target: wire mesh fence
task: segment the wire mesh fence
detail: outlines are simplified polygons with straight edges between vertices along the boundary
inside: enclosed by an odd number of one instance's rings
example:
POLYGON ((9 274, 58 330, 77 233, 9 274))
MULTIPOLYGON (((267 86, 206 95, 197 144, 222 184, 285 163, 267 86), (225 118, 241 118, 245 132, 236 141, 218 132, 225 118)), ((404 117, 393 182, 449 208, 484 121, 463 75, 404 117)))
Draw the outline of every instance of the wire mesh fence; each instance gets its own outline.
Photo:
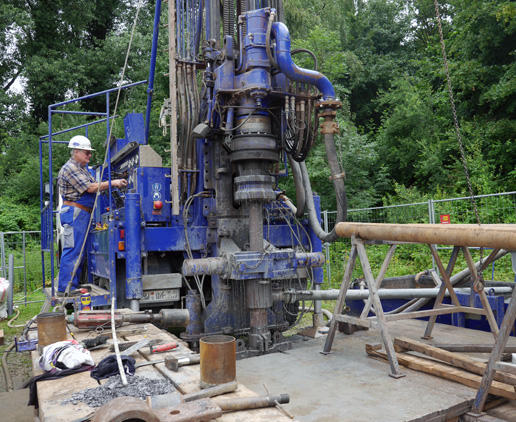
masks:
MULTIPOLYGON (((9 255, 13 254, 14 260, 14 265, 13 278, 14 282, 13 287, 15 292, 24 292, 26 294, 42 287, 42 264, 41 239, 41 232, 37 231, 25 231, 21 232, 0 232, 0 276, 7 279, 9 278, 9 264, 8 266, 9 255)), ((43 254, 45 261, 51 257, 48 252, 43 254)))
MULTIPOLYGON (((462 197, 407 204, 348 210, 347 220, 351 222, 393 223, 401 224, 414 223, 439 223, 444 222, 477 224, 473 204, 470 197, 462 197)), ((27 231, 25 232, 0 232, 0 276, 8 279, 8 255, 14 254, 14 288, 16 292, 29 292, 42 287, 42 257, 48 264, 51 253, 41 251, 41 231, 27 231)), ((475 197, 481 222, 485 224, 507 224, 516 223, 516 191, 475 197)), ((415 274, 433 266, 433 262, 425 245, 406 245, 398 249, 386 276, 415 274)), ((338 287, 342 278, 344 266, 350 250, 350 239, 341 239, 335 243, 323 245, 326 256, 325 277, 325 287, 338 287)), ((492 265, 484 274, 484 278, 499 281, 513 281, 514 277, 510 256, 508 255, 492 265)), ((369 253, 373 271, 378 271, 385 253, 384 248, 380 246, 369 253)), ((335 226, 337 213, 333 211, 323 211, 322 215, 325 231, 331 231, 335 226)), ((451 248, 439 247, 443 260, 451 252, 451 248)), ((46 265, 45 279, 50 280, 50 265, 46 265)), ((479 260, 479 250, 471 250, 475 259, 479 260)), ((359 267, 357 269, 356 277, 361 276, 359 267)), ((462 263, 459 261, 456 268, 460 268, 462 263)), ((490 252, 485 250, 484 257, 490 252)))
MULTIPOLYGON (((437 224, 441 223, 464 224, 478 224, 471 196, 436 200, 431 199, 425 202, 359 209, 348 210, 347 221, 351 222, 386 223, 406 224, 411 223, 424 223, 437 224)), ((505 192, 496 194, 475 196, 476 203, 481 224, 507 224, 516 223, 516 192, 505 192)), ((433 268, 434 264, 427 247, 423 245, 405 245, 398 249, 386 277, 413 274, 429 268, 433 268)), ((325 271, 325 287, 338 287, 342 278, 344 267, 350 248, 350 239, 342 239, 334 243, 324 245, 327 260, 325 271)), ((493 263, 484 273, 485 280, 506 281, 514 281, 514 276, 510 254, 493 263)), ((370 257, 374 272, 379 270, 386 251, 386 246, 371 247, 370 257)), ((335 226, 337 213, 333 211, 323 211, 323 220, 326 231, 331 231, 335 226)), ((452 248, 440 246, 439 251, 443 259, 447 259, 452 248)), ((480 250, 472 249, 472 254, 475 260, 480 260, 480 250)), ((464 268, 465 264, 459 260, 456 269, 464 268)), ((361 271, 358 267, 353 276, 361 277, 361 271)), ((484 258, 490 251, 483 251, 484 258)))

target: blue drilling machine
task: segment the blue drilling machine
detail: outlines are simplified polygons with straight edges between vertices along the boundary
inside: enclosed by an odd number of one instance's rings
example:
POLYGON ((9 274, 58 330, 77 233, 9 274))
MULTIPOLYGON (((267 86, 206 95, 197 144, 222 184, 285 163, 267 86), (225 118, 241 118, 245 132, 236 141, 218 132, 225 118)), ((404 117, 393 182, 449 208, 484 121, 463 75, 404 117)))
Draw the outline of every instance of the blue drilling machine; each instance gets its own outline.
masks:
MULTIPOLYGON (((49 106, 49 134, 40 140, 40 151, 48 145, 50 182, 45 196, 41 167, 42 251, 51 251, 50 274, 54 281, 54 251, 55 245, 53 221, 56 192, 52 188, 52 146, 62 141, 53 141, 52 118, 57 113, 65 113, 62 106, 97 96, 106 96, 106 113, 92 113, 98 120, 66 131, 88 130, 89 125, 103 121, 109 127, 113 118, 109 109, 109 98, 120 90, 146 83, 148 96, 146 115, 131 113, 123 119, 125 138, 108 137, 105 165, 92 170, 99 181, 124 176, 129 184, 124 190, 112 189, 99 196, 84 253, 83 282, 91 285, 92 307, 109 306, 114 297, 117 308, 146 309, 188 308, 190 321, 181 337, 195 347, 200 338, 208 334, 230 334, 237 337, 237 354, 240 358, 290 349, 291 343, 282 335, 299 317, 299 301, 311 298, 310 293, 321 288, 325 258, 321 243, 336 240, 335 232, 327 233, 321 227, 319 196, 313 195, 305 160, 318 135, 322 133, 338 205, 338 220, 345 220, 346 201, 343 171, 337 159, 334 136, 338 131, 335 112, 341 105, 329 80, 318 71, 298 67, 294 62, 289 32, 284 22, 283 0, 172 0, 168 1, 168 29, 170 98, 164 100, 160 123, 169 129, 171 166, 163 167, 162 158, 149 144, 150 105, 152 98, 162 2, 157 0, 149 80, 49 106), (281 177, 293 177, 297 197, 292 201, 277 187, 281 177)), ((314 326, 322 320, 321 301, 315 301, 314 326)))

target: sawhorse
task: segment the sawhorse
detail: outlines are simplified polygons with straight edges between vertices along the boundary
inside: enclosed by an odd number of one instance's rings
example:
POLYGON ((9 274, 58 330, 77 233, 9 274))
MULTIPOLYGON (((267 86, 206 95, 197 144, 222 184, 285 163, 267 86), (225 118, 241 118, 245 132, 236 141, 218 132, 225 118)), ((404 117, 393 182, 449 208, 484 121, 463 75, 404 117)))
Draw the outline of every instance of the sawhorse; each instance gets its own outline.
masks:
MULTIPOLYGON (((433 309, 388 315, 384 314, 378 292, 391 260, 399 242, 367 241, 352 235, 350 255, 346 267, 324 348, 321 353, 326 354, 331 352, 338 322, 344 322, 369 328, 380 329, 383 342, 388 358, 391 371, 390 376, 397 378, 404 376, 401 372, 387 324, 388 321, 418 318, 430 316, 423 338, 430 339, 438 315, 462 312, 485 315, 495 338, 498 336, 499 329, 484 290, 478 292, 483 308, 478 308, 461 306, 451 283, 450 278, 459 253, 462 250, 473 280, 477 280, 477 270, 468 248, 461 246, 454 246, 451 256, 446 269, 443 264, 434 245, 428 244, 431 253, 442 277, 442 281, 433 309), (370 293, 360 317, 347 316, 341 314, 345 303, 346 295, 350 285, 357 257, 359 257, 366 282, 370 293), (378 275, 375 281, 365 249, 365 244, 389 244, 390 246, 378 275), (446 305, 442 303, 445 296, 447 290, 451 298, 452 304, 446 305), (367 317, 373 305, 376 316, 367 317)), ((500 249, 494 249, 484 263, 483 267, 489 266, 500 249)))

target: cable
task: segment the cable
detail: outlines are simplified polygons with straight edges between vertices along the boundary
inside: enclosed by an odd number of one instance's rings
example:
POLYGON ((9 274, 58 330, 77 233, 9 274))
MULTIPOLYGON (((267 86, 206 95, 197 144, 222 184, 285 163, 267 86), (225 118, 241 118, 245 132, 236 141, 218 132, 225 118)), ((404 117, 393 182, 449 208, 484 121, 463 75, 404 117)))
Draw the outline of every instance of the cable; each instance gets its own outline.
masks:
MULTIPOLYGON (((82 258, 90 229, 94 216, 94 211, 96 208, 100 191, 101 180, 98 186, 94 203, 92 209, 86 235, 84 238, 79 255, 72 272, 70 280, 67 285, 60 304, 55 309, 59 310, 63 309, 67 301, 72 284, 77 271, 82 262, 82 258)), ((130 37, 128 48, 126 54, 124 65, 120 79, 113 115, 116 115, 118 104, 127 66, 130 51, 138 17, 142 3, 138 1, 137 6, 136 13, 130 37)), ((110 127, 110 131, 107 142, 107 146, 104 158, 104 162, 102 168, 101 175, 104 175, 104 170, 108 167, 107 158, 109 150, 109 143, 115 124, 115 120, 110 127)))
MULTIPOLYGON (((193 202, 193 200, 197 197, 210 194, 210 191, 203 191, 189 197, 185 202, 183 210, 183 222, 185 238, 186 251, 189 258, 193 260, 193 254, 190 246, 188 232, 187 228, 188 218, 188 214, 189 208, 193 202)), ((206 308, 206 304, 203 289, 204 275, 201 281, 198 276, 194 274, 194 279, 199 290, 199 292, 203 309, 206 308)), ((191 291, 193 289, 187 284, 191 291)))
MULTIPOLYGON (((462 141, 458 119, 456 110, 451 82, 449 69, 440 16, 438 0, 434 0, 435 11, 437 19, 440 42, 445 69, 447 85, 454 126, 459 146, 461 159, 466 178, 471 200, 478 225, 481 226, 482 224, 472 186, 468 170, 464 149, 462 141)), ((485 285, 482 268, 481 267, 476 279, 473 283, 473 287, 476 292, 479 292, 483 290, 485 285)), ((484 248, 480 246, 480 262, 482 262, 484 248)))

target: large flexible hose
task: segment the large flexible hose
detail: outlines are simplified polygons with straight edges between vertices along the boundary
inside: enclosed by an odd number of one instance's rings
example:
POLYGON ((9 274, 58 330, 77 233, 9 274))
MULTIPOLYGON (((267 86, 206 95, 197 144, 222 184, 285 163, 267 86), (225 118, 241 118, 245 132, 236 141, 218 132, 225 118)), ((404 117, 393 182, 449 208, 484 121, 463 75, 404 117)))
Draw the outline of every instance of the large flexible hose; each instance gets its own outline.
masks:
POLYGON ((292 159, 291 155, 288 155, 289 164, 291 168, 295 186, 296 194, 296 212, 295 214, 297 218, 303 217, 305 211, 306 195, 305 190, 303 184, 303 180, 301 170, 298 162, 292 159))
MULTIPOLYGON (((313 195, 308 172, 305 162, 301 162, 300 166, 305 194, 306 200, 305 202, 310 224, 317 237, 324 242, 334 242, 338 237, 335 228, 329 233, 323 230, 320 223, 315 206, 313 195)), ((344 221, 346 217, 347 208, 347 202, 345 188, 343 178, 333 180, 337 198, 337 222, 344 221)), ((327 150, 328 161, 332 170, 332 174, 334 174, 332 167, 336 162, 340 169, 336 156, 331 156, 330 151, 327 150)), ((325 135, 325 141, 327 136, 329 137, 334 135, 325 135)))
POLYGON ((306 210, 308 214, 310 224, 316 236, 324 242, 332 242, 337 240, 338 236, 336 233, 335 228, 329 233, 323 230, 320 223, 315 206, 313 195, 308 173, 305 162, 301 162, 300 166, 306 197, 306 210))

